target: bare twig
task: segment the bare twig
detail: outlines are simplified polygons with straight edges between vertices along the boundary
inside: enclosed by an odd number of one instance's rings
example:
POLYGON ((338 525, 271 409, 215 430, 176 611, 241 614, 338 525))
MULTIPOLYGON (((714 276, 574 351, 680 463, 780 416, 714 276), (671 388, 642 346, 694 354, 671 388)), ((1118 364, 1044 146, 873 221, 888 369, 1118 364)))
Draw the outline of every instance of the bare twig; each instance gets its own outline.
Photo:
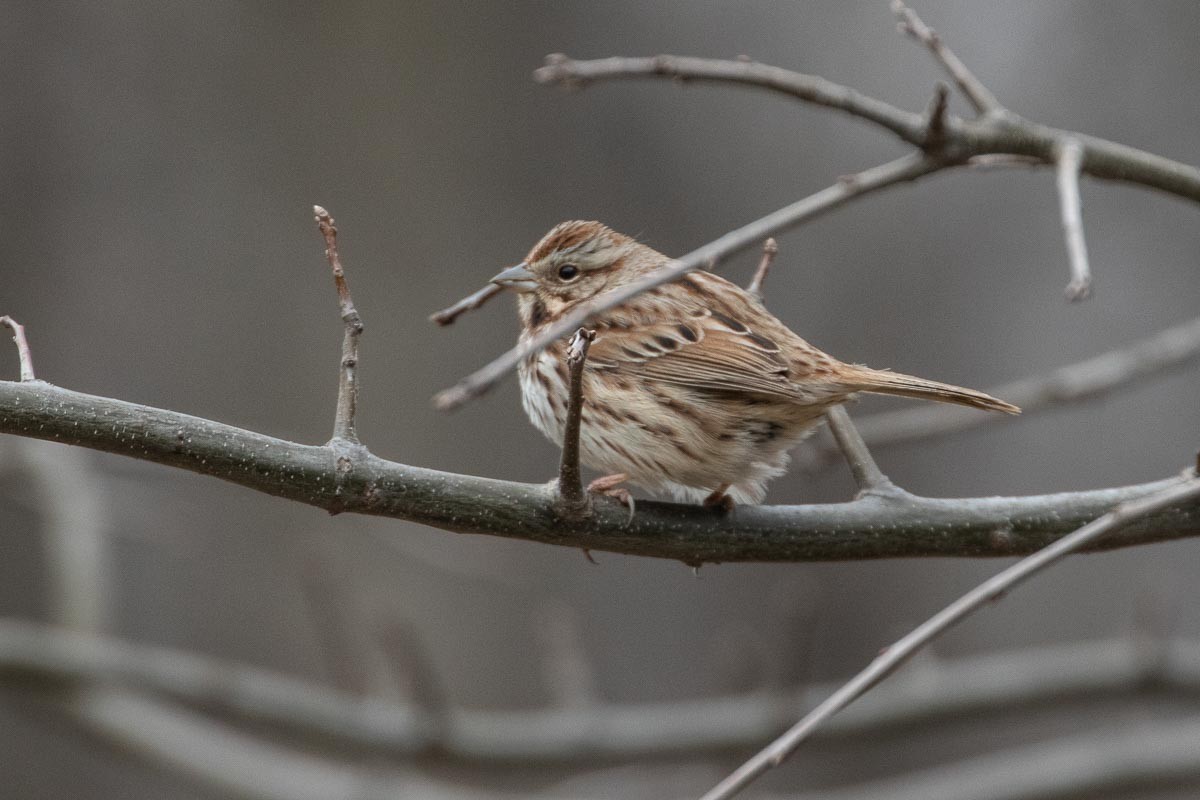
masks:
POLYGON ((452 410, 489 390, 522 360, 570 334, 600 313, 619 305, 654 287, 676 280, 689 272, 710 266, 753 243, 845 204, 851 199, 902 183, 913 181, 940 169, 945 163, 918 153, 914 153, 850 176, 823 190, 743 226, 673 261, 650 275, 635 282, 602 294, 594 300, 581 304, 549 326, 539 335, 512 349, 434 398, 435 405, 442 410, 452 410))
MULTIPOLYGON (((549 64, 533 74, 538 82, 571 85, 611 79, 648 78, 726 82, 771 90, 807 102, 839 110, 877 125, 915 147, 923 148, 927 131, 927 118, 826 80, 754 62, 660 56, 649 58, 610 58, 594 60, 575 60, 562 56, 548 59, 549 64)), ((947 117, 945 150, 969 162, 980 156, 1010 156, 1041 165, 1054 164, 1059 143, 1070 136, 1081 140, 1087 152, 1081 171, 1093 177, 1143 185, 1195 201, 1200 201, 1200 168, 1092 136, 1039 124, 1008 113, 994 113, 972 120, 947 117)))
MULTIPOLYGON (((1140 385, 1141 379, 1185 365, 1200 357, 1200 317, 1124 347, 1041 375, 1037 375, 988 389, 993 396, 1005 397, 1021 407, 1026 416, 1032 411, 1083 402, 1123 387, 1140 385)), ((972 413, 966 409, 929 405, 865 416, 857 420, 857 426, 865 441, 874 447, 887 446, 965 431, 992 422, 991 416, 972 413)), ((811 468, 827 464, 838 456, 838 447, 814 444, 801 452, 799 462, 811 468)))
POLYGON ((1003 110, 1003 107, 996 98, 983 84, 944 43, 935 31, 929 27, 910 9, 900 0, 893 0, 892 11, 897 16, 899 29, 925 45, 952 78, 978 114, 984 114, 1003 110))
POLYGON ((579 440, 583 401, 583 374, 589 346, 595 337, 595 331, 581 328, 576 331, 569 344, 566 355, 569 375, 568 407, 564 431, 559 475, 557 485, 559 495, 568 508, 577 511, 585 507, 587 499, 582 485, 579 460, 579 440))
POLYGON ((19 359, 20 379, 23 382, 36 380, 30 351, 25 334, 24 326, 15 321, 11 316, 0 316, 0 324, 9 328, 12 333, 12 338, 16 345, 19 359))
POLYGON ((831 408, 825 413, 831 432, 846 460, 859 490, 858 498, 871 495, 892 497, 906 494, 889 479, 878 466, 862 438, 859 434, 844 407, 840 405, 831 408))
POLYGON ((774 238, 767 238, 763 245, 763 254, 751 282, 747 287, 747 291, 761 299, 763 295, 762 287, 778 252, 778 244, 774 238))
POLYGON ((780 737, 703 796, 702 800, 728 800, 768 770, 782 763, 824 722, 883 680, 929 643, 963 619, 1084 546, 1147 515, 1193 501, 1200 496, 1200 478, 1192 477, 1154 494, 1123 504, 1060 540, 997 574, 949 605, 891 646, 853 678, 780 737))
POLYGON ((1065 291, 1068 301, 1080 301, 1091 294, 1091 275, 1083 229, 1079 181, 1081 165, 1084 153, 1082 145, 1078 138, 1065 138, 1058 149, 1056 171, 1062 223, 1064 229, 1070 266, 1071 279, 1065 291))
POLYGON ((545 65, 534 72, 534 80, 543 84, 558 84, 573 88, 603 80, 653 77, 687 81, 733 83, 778 92, 802 101, 844 112, 883 127, 918 148, 924 136, 924 122, 920 116, 826 79, 748 60, 726 60, 666 55, 647 57, 615 57, 591 60, 576 60, 559 53, 547 56, 545 65))
POLYGON ((463 313, 477 309, 484 305, 488 300, 504 291, 504 287, 494 284, 488 285, 448 307, 430 315, 430 320, 440 325, 445 326, 452 324, 463 313))
POLYGON ((327 258, 331 268, 338 296, 340 315, 345 327, 340 368, 339 386, 333 440, 344 440, 357 444, 359 440, 356 431, 358 340, 364 328, 361 318, 354 305, 345 278, 337 248, 337 230, 334 220, 322 206, 314 206, 313 210, 319 230, 325 241, 327 258))

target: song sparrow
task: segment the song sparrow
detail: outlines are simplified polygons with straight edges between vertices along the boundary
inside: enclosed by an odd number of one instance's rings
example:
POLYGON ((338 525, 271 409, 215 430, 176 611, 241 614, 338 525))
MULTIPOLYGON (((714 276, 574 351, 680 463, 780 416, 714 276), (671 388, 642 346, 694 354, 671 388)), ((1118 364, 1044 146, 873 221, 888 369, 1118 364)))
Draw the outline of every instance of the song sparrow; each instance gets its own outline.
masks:
MULTIPOLYGON (((697 271, 639 296, 588 323, 597 330, 584 369, 580 454, 584 464, 613 476, 595 483, 606 490, 623 479, 651 490, 668 490, 678 499, 703 500, 707 506, 762 501, 767 481, 785 471, 789 449, 813 430, 828 408, 861 391, 940 401, 1017 414, 1017 407, 977 391, 838 361, 795 335, 751 294, 717 275, 697 271)), ((499 273, 491 282, 518 291, 522 341, 527 340, 577 304, 639 278, 669 262, 668 257, 595 221, 571 221, 558 224, 535 245, 524 261, 499 273)), ((561 446, 568 398, 565 340, 525 360, 518 368, 524 408, 534 425, 561 446)))

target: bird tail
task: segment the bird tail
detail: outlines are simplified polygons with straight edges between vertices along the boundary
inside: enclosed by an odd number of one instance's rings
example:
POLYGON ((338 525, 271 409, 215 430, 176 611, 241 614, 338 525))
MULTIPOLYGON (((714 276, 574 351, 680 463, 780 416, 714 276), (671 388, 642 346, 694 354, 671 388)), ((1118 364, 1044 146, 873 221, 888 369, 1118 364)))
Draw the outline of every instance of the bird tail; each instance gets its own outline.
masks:
POLYGON ((899 373, 854 366, 848 382, 856 391, 893 395, 962 405, 990 411, 998 411, 1009 414, 1020 414, 1020 408, 982 392, 899 373))

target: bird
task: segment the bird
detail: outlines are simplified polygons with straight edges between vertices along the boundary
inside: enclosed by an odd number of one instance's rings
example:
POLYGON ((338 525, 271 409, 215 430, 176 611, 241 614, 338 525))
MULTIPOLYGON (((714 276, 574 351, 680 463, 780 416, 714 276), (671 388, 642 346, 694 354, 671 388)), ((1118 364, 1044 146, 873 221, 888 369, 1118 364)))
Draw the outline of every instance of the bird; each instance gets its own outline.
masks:
MULTIPOLYGON (((827 410, 862 393, 895 395, 1015 414, 1021 409, 980 391, 840 361, 802 339, 766 309, 758 297, 714 273, 698 270, 649 290, 594 317, 587 325, 595 331, 583 370, 579 450, 581 463, 604 474, 587 488, 593 492, 613 495, 632 505, 625 483, 718 509, 763 502, 768 482, 785 471, 790 449, 816 429, 827 410)), ((558 223, 535 244, 523 261, 498 273, 490 283, 516 291, 521 343, 528 342, 582 303, 636 281, 672 263, 669 257, 599 222, 576 220, 558 223)), ((568 407, 567 340, 559 340, 518 364, 522 405, 533 425, 561 447, 568 407)))

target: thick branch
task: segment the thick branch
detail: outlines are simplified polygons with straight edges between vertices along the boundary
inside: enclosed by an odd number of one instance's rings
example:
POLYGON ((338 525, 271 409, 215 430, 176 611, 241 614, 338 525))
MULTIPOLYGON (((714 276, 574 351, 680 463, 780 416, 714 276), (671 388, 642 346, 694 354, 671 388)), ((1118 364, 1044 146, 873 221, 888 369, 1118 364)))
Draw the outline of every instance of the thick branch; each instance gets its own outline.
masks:
POLYGON ((999 573, 965 594, 886 649, 863 670, 810 712, 790 729, 703 796, 702 800, 728 800, 767 771, 783 762, 825 722, 881 682, 936 638, 964 619, 1074 552, 1144 517, 1181 504, 1192 504, 1200 494, 1200 478, 1193 477, 1188 480, 1141 498, 1123 503, 1115 509, 999 573))
MULTIPOLYGON (((564 525, 553 485, 527 484, 449 473, 386 461, 368 453, 340 454, 332 448, 297 444, 184 414, 71 391, 40 382, 0 382, 0 431, 77 445, 186 469, 324 509, 404 519, 456 532, 487 534, 594 550, 677 559, 685 562, 846 560, 930 556, 1011 556, 1035 551, 1125 501, 1179 483, 1179 478, 1119 488, 1035 496, 944 499, 907 497, 901 502, 868 498, 849 503, 791 506, 743 506, 734 514, 715 516, 701 507, 652 502, 641 503, 632 522, 623 503, 596 497, 589 517, 564 525)), ((1109 549, 1200 534, 1200 508, 1192 507, 1155 513, 1092 547, 1109 549)))

